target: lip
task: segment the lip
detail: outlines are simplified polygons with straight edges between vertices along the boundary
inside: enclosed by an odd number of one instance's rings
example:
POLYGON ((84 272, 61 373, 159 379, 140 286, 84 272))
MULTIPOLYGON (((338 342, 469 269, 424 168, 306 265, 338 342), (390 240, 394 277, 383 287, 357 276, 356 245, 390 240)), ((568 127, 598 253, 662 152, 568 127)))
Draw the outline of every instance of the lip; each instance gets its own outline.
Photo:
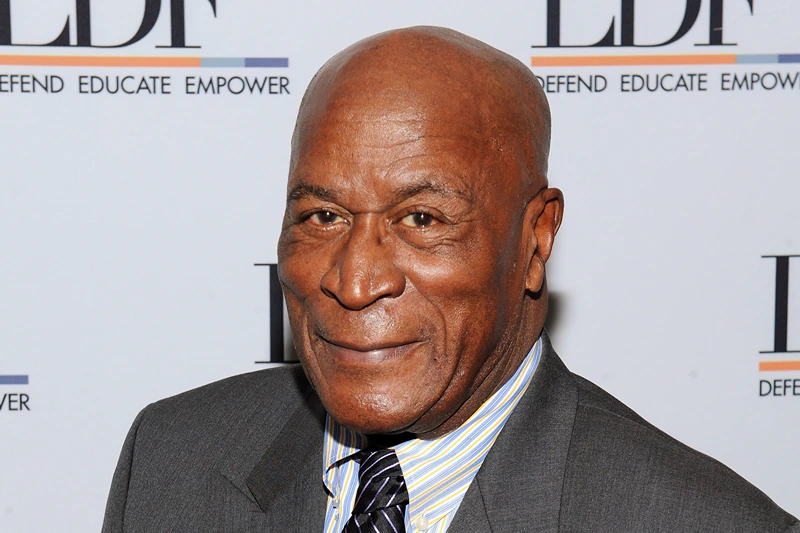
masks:
POLYGON ((331 340, 320 336, 327 354, 336 361, 342 363, 365 363, 370 364, 386 362, 403 358, 423 342, 415 341, 399 342, 393 341, 365 344, 361 345, 341 340, 331 340))

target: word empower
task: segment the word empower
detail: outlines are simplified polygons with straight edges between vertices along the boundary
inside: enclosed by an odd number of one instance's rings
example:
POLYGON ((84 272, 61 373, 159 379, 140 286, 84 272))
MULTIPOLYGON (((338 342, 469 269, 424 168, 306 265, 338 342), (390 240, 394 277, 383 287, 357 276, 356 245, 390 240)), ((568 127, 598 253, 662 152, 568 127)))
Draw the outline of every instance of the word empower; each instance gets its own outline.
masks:
POLYGON ((29 395, 24 393, 4 393, 0 398, 0 411, 6 410, 9 411, 21 411, 25 410, 30 411, 30 407, 28 405, 29 395))
POLYGON ((749 91, 759 89, 770 91, 777 88, 782 90, 800 88, 799 77, 800 79, 800 72, 789 73, 771 72, 760 73, 754 72, 740 74, 734 73, 723 73, 721 76, 721 90, 726 91, 744 90, 749 91))

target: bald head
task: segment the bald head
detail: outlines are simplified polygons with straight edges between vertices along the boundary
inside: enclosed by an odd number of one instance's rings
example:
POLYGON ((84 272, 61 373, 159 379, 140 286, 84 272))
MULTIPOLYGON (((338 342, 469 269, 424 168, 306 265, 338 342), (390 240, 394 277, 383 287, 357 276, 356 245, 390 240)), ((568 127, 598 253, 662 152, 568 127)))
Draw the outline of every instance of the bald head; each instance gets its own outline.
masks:
POLYGON ((367 434, 410 433, 425 437, 440 435, 459 426, 516 371, 540 333, 547 308, 544 269, 561 216, 561 193, 547 187, 546 173, 549 142, 549 109, 537 80, 521 63, 489 46, 452 31, 438 28, 414 28, 382 34, 359 42, 332 58, 312 81, 303 98, 293 141, 286 210, 278 251, 278 274, 285 293, 294 343, 306 373, 331 416, 345 426, 367 434))
POLYGON ((550 111, 544 92, 530 69, 513 57, 482 42, 450 29, 435 27, 412 27, 374 35, 354 44, 332 57, 313 78, 302 100, 292 144, 292 167, 298 156, 298 150, 326 113, 342 112, 341 120, 351 118, 352 106, 360 108, 368 118, 377 122, 405 117, 422 121, 450 121, 457 117, 465 135, 481 143, 487 159, 513 159, 520 171, 518 175, 527 197, 546 186, 547 164, 550 142, 550 111))

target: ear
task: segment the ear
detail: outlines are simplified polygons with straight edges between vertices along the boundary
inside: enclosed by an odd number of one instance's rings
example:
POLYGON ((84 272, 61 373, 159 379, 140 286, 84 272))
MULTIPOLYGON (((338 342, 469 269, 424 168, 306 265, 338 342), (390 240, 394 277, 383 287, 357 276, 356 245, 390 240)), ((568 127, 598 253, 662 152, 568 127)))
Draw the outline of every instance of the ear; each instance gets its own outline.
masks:
POLYGON ((561 224, 564 204, 563 195, 559 189, 553 188, 546 188, 539 192, 529 203, 526 208, 524 229, 527 233, 526 240, 530 245, 528 252, 529 259, 525 286, 527 290, 533 293, 537 293, 542 289, 545 278, 545 265, 551 253, 555 237, 561 224))

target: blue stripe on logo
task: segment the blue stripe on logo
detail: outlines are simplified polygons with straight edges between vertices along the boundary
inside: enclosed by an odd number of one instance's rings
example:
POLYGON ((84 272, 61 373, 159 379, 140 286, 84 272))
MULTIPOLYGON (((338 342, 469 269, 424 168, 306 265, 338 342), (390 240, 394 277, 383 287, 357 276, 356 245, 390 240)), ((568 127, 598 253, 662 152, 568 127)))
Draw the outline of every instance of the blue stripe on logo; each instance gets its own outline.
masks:
POLYGON ((249 68, 260 67, 287 68, 289 65, 289 58, 245 58, 244 62, 244 66, 249 68))
POLYGON ((28 375, 0 375, 0 385, 29 385, 29 379, 28 375))

